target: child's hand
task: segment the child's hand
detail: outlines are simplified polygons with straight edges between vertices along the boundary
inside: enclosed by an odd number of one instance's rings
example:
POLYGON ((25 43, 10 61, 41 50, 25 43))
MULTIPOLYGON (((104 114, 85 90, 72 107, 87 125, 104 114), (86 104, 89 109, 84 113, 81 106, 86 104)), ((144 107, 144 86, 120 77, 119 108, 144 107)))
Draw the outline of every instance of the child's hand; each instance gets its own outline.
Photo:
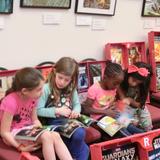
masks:
POLYGON ((33 127, 36 128, 42 128, 42 124, 41 123, 38 119, 33 122, 33 127))
POLYGON ((110 107, 108 108, 104 111, 104 114, 107 116, 113 117, 111 118, 116 118, 119 113, 117 109, 114 107, 110 107))
POLYGON ((20 145, 20 147, 18 147, 18 150, 22 152, 29 152, 34 151, 42 147, 41 146, 41 145, 37 143, 33 143, 35 144, 22 145, 24 144, 20 145))
POLYGON ((80 113, 78 113, 74 111, 72 111, 69 117, 70 118, 74 118, 72 119, 76 118, 75 119, 79 117, 80 117, 80 113))
POLYGON ((71 109, 69 107, 65 106, 64 106, 60 108, 56 108, 56 115, 60 115, 65 117, 69 117, 71 113, 71 109))
POLYGON ((131 101, 131 99, 129 98, 125 98, 121 101, 124 103, 128 105, 130 105, 131 101))

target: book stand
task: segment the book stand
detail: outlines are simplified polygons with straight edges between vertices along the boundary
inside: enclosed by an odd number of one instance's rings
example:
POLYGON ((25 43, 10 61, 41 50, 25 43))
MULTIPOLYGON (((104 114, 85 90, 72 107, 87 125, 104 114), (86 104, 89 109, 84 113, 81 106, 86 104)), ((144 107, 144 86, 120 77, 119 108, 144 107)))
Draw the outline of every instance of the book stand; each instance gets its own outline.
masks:
POLYGON ((104 55, 105 59, 108 59, 114 62, 121 64, 124 69, 126 69, 128 66, 129 65, 134 63, 140 61, 146 62, 147 61, 146 56, 145 46, 145 42, 124 42, 120 43, 107 43, 105 46, 104 51, 104 55))
POLYGON ((159 154, 160 150, 160 129, 158 129, 152 131, 127 137, 108 141, 90 145, 91 155, 91 159, 94 160, 107 160, 122 159, 126 159, 130 157, 130 159, 139 160, 157 160, 155 159, 159 156, 160 158, 160 155, 157 154, 157 151, 159 154))

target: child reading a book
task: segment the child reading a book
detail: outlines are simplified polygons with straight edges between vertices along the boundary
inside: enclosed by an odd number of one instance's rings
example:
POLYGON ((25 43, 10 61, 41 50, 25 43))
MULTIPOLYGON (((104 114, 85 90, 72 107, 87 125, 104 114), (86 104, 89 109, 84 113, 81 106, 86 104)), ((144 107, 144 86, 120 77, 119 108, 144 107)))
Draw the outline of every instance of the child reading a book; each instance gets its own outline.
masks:
POLYGON ((83 109, 85 114, 88 114, 93 118, 97 120, 101 117, 104 116, 109 116, 115 118, 117 117, 118 112, 114 106, 113 104, 115 100, 116 92, 117 89, 122 81, 123 81, 124 75, 122 68, 119 64, 111 62, 112 61, 108 61, 107 60, 106 65, 104 72, 104 75, 102 80, 96 83, 95 83, 88 89, 87 98, 83 105, 83 109))
MULTIPOLYGON (((65 121, 69 120, 67 119, 77 118, 80 116, 81 106, 79 100, 79 99, 76 88, 77 83, 78 71, 78 63, 73 59, 69 57, 64 57, 60 59, 59 59, 53 68, 52 73, 51 71, 50 77, 47 84, 45 84, 42 96, 40 97, 38 105, 38 115, 44 119, 46 120, 46 125, 63 125, 65 121)), ((68 138, 62 137, 67 146, 71 153, 73 158, 77 160, 88 160, 89 150, 84 140, 85 138, 85 129, 81 127, 77 129, 76 129, 74 133, 72 134, 71 138, 68 138)))
MULTIPOLYGON (((146 105, 145 104, 147 100, 149 89, 151 76, 152 74, 152 70, 150 65, 143 62, 138 62, 133 65, 130 65, 126 71, 125 70, 125 75, 124 80, 121 84, 119 90, 118 88, 118 93, 121 100, 125 103, 130 106, 132 110, 134 109, 138 121, 138 125, 141 127, 139 128, 144 130, 142 131, 148 131, 152 129, 152 122, 151 117, 146 105)), ((131 133, 135 133, 135 130, 129 125, 127 128, 127 130, 131 133)), ((142 130, 139 130, 141 134, 141 132, 142 130)))
POLYGON ((44 79, 40 72, 36 69, 30 67, 26 67, 16 72, 16 74, 12 84, 12 87, 7 91, 6 96, 2 101, 0 107, 0 134, 4 142, 8 145, 15 147, 18 151, 23 152, 28 151, 28 152, 37 150, 42 144, 42 149, 43 155, 45 160, 51 160, 56 159, 55 151, 60 160, 73 160, 68 150, 58 133, 54 132, 45 131, 40 135, 36 141, 32 142, 27 140, 22 142, 15 138, 17 132, 22 130, 27 127, 34 127, 36 128, 41 127, 41 124, 37 117, 36 110, 36 104, 38 99, 42 93, 44 83, 44 79))

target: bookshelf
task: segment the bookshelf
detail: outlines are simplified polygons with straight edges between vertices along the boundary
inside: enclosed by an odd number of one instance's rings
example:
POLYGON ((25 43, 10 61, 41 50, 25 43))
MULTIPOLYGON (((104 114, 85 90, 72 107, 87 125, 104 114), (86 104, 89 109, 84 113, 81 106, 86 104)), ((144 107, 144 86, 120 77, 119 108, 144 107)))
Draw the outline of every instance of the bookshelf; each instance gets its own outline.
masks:
POLYGON ((153 75, 151 79, 151 91, 154 92, 159 92, 160 90, 160 32, 152 31, 148 33, 148 38, 149 54, 149 63, 151 64, 153 72, 153 75))
POLYGON ((145 62, 147 61, 146 56, 145 42, 124 42, 120 43, 108 43, 105 45, 104 52, 104 56, 106 60, 108 59, 114 62, 121 64, 124 69, 125 69, 130 65, 136 62, 141 61, 145 62))

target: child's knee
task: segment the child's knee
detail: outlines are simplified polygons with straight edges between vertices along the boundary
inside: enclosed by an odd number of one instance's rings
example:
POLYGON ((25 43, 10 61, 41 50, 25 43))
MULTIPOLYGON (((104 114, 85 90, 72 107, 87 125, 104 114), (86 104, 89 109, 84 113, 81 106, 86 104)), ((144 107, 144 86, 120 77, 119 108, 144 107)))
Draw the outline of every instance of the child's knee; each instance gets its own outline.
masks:
POLYGON ((72 136, 72 141, 74 139, 76 141, 83 141, 85 138, 86 132, 84 128, 78 128, 74 133, 72 136))

